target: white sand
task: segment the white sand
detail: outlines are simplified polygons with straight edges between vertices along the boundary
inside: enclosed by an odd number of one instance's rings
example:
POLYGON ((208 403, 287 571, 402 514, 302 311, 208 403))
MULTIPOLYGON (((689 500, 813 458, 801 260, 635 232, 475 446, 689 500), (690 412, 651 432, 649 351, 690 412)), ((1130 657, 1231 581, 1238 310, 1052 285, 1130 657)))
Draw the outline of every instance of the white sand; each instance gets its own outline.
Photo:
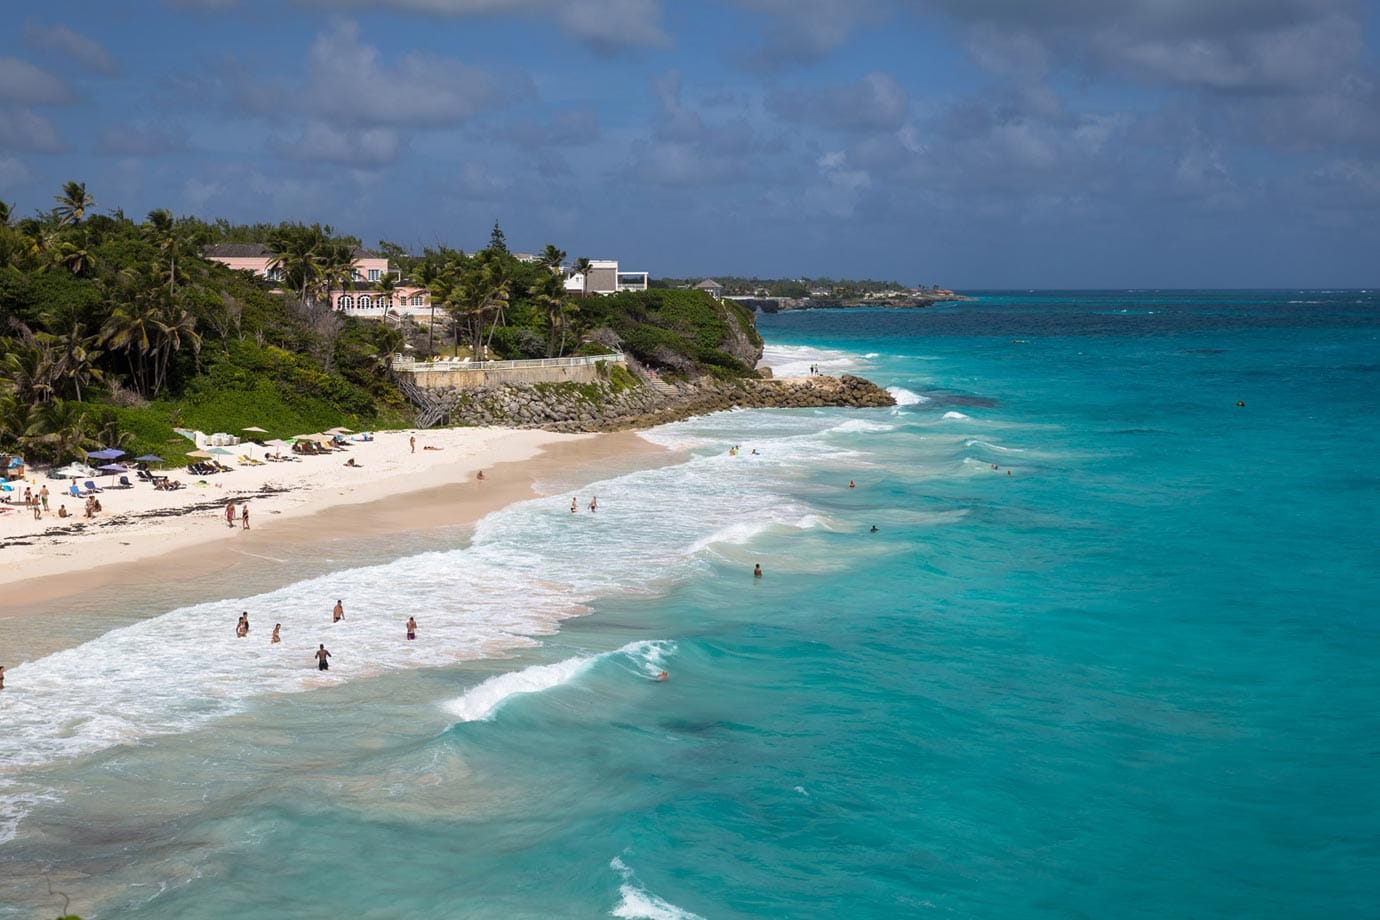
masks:
MULTIPOLYGON (((49 487, 49 512, 38 522, 22 504, 0 516, 0 554, 0 587, 103 565, 144 559, 226 537, 225 502, 236 500, 238 530, 239 498, 272 487, 288 491, 249 500, 251 530, 270 529, 285 519, 473 479, 478 471, 499 463, 527 460, 548 448, 593 437, 532 430, 458 428, 375 432, 372 442, 352 442, 349 450, 258 466, 236 466, 232 472, 206 478, 204 487, 184 468, 165 471, 189 487, 176 491, 159 491, 141 481, 129 489, 106 489, 98 496, 104 510, 93 519, 84 518, 84 500, 63 494, 69 482, 36 477, 26 484, 36 492, 43 483, 49 487), (215 501, 216 507, 162 517, 130 518, 139 512, 185 509, 215 501), (63 503, 75 517, 59 519, 56 511, 63 503), (75 525, 83 525, 81 533, 62 533, 75 525), (417 439, 415 454, 408 449, 411 436, 417 439), (352 457, 359 468, 343 466, 352 457)), ((13 496, 22 497, 25 484, 15 480, 13 496)), ((94 480, 102 487, 119 479, 107 476, 94 480)))

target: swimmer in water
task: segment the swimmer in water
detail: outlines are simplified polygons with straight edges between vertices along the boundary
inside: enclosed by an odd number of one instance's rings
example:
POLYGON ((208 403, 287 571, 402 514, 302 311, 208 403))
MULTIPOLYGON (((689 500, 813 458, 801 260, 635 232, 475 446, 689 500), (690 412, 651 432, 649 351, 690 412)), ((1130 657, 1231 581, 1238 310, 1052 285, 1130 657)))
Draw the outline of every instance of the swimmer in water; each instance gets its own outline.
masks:
POLYGON ((854 481, 850 479, 848 486, 850 489, 855 488, 856 488, 855 482, 854 481))
POLYGON ((275 625, 271 637, 271 644, 277 644, 281 642, 280 633, 281 625, 280 623, 275 625))
POLYGON ((414 617, 410 616, 406 624, 406 636, 407 640, 415 640, 417 625, 414 617))
POLYGON ((667 680, 669 676, 667 672, 663 670, 657 675, 656 680, 660 682, 663 682, 667 680))
POLYGON ((877 529, 876 525, 872 525, 870 531, 871 533, 875 533, 878 532, 878 527, 877 529))
POLYGON ((343 603, 338 598, 337 603, 333 609, 333 623, 341 621, 344 617, 343 603))
POLYGON ((1236 406, 1239 407, 1244 407, 1245 405, 1244 401, 1237 401, 1236 406))
POLYGON ((570 509, 571 513, 577 513, 577 498, 572 497, 570 509))
POLYGON ((753 575, 757 578, 762 578, 763 574, 760 563, 755 565, 753 575))

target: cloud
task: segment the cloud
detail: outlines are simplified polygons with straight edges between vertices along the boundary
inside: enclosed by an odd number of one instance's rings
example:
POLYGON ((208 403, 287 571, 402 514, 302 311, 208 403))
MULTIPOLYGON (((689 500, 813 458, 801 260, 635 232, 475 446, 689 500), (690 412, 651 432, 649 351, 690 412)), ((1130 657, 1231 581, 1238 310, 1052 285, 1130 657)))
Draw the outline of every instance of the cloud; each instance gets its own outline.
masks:
POLYGON ((761 145, 752 126, 745 117, 737 116, 718 121, 710 121, 683 100, 681 74, 673 70, 653 81, 652 90, 660 105, 651 138, 638 140, 631 145, 631 161, 628 168, 634 176, 653 185, 682 186, 723 184, 742 181, 752 174, 761 145))
POLYGON ((545 147, 567 147, 591 144, 600 139, 601 131, 598 110, 582 108, 557 113, 549 122, 542 122, 532 119, 519 120, 501 128, 498 133, 501 138, 517 145, 530 148, 545 147))
POLYGON ((11 57, 2 57, 0 61, 0 100, 8 100, 25 105, 50 105, 65 104, 72 101, 73 96, 66 83, 59 78, 27 62, 11 57))
POLYGON ((1356 64, 1362 52, 1364 27, 1351 0, 1214 0, 1205 3, 1182 0, 1043 0, 1039 4, 1020 0, 922 0, 919 5, 942 12, 968 30, 968 46, 979 63, 998 72, 1012 73, 1005 49, 1018 49, 1016 59, 1023 67, 1042 66, 1050 69, 1067 61, 1097 74, 1111 74, 1151 84, 1190 86, 1218 92, 1275 91, 1315 86, 1337 78, 1356 64))
POLYGON ((778 91, 768 96, 768 107, 779 116, 790 121, 814 124, 831 129, 847 131, 896 130, 906 121, 909 107, 908 93, 902 85, 886 73, 872 72, 856 83, 814 91, 804 90, 778 91))
POLYGON ((341 130, 329 124, 318 121, 309 121, 296 139, 271 138, 268 147, 284 157, 312 162, 326 162, 364 169, 375 169, 393 163, 401 153, 402 143, 396 129, 380 127, 341 130))
POLYGON ((96 144, 96 151, 102 155, 147 157, 177 153, 188 149, 188 138, 186 132, 179 127, 145 122, 134 122, 110 127, 101 133, 96 144))
POLYGON ((45 118, 25 109, 14 109, 0 108, 0 150, 11 150, 47 153, 62 152, 64 145, 52 123, 45 118))
POLYGON ((540 23, 555 22, 569 35, 595 48, 609 50, 627 46, 665 46, 670 41, 661 25, 661 0, 297 0, 301 4, 324 9, 347 10, 365 10, 376 9, 450 17, 522 15, 540 23))
POLYGON ((13 157, 0 157, 0 189, 18 188, 30 185, 32 180, 31 173, 23 162, 13 157))
POLYGON ((119 67, 102 45, 90 38, 62 25, 47 26, 28 19, 24 27, 24 40, 31 46, 54 52, 94 72, 111 77, 118 75, 119 67))
POLYGON ((739 6, 769 15, 769 24, 761 50, 747 59, 753 68, 767 69, 816 61, 843 43, 858 25, 881 20, 883 9, 879 0, 736 0, 739 6))
POLYGON ((531 80, 516 75, 503 79, 447 58, 412 51, 395 57, 392 67, 376 47, 361 42, 358 23, 340 22, 312 42, 308 50, 305 85, 261 84, 243 77, 237 91, 244 106, 261 114, 276 114, 284 110, 307 112, 319 120, 331 119, 343 125, 436 127, 453 126, 477 114, 532 94, 531 80))

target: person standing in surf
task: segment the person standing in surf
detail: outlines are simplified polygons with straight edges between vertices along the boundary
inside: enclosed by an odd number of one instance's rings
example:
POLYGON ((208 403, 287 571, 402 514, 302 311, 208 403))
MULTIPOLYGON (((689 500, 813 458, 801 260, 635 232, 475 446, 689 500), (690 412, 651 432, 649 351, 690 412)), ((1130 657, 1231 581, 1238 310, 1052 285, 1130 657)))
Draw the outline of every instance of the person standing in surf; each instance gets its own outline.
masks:
POLYGON ((329 665, 328 660, 331 656, 330 652, 324 648, 324 644, 320 644, 315 656, 318 662, 318 671, 324 671, 329 670, 329 665))
POLYGON ((341 621, 344 617, 343 603, 339 598, 333 610, 333 623, 341 621))
POLYGON ((410 641, 416 639, 417 624, 414 617, 410 616, 406 624, 406 638, 410 641))

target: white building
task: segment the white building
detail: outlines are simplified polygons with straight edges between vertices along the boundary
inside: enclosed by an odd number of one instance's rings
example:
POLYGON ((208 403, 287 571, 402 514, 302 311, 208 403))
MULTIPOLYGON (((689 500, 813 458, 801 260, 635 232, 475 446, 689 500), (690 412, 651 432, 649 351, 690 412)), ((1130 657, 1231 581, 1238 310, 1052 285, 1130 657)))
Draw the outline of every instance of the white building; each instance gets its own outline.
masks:
POLYGON ((648 289, 649 272, 630 272, 620 271, 618 260, 591 260, 591 267, 587 288, 585 274, 572 272, 567 275, 565 282, 566 291, 570 293, 607 295, 624 291, 644 291, 648 289))

